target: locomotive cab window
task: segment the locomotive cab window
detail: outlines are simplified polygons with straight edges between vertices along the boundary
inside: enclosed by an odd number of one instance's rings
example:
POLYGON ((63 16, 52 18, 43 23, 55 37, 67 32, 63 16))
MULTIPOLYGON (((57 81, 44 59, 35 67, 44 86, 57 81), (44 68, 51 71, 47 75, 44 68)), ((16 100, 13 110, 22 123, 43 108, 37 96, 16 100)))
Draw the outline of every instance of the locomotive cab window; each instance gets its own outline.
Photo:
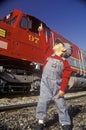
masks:
POLYGON ((33 22, 32 19, 29 18, 29 16, 23 16, 20 22, 20 26, 24 29, 28 29, 26 30, 36 33, 33 27, 32 22, 33 22))
POLYGON ((47 41, 48 41, 51 36, 51 32, 49 28, 47 26, 45 30, 47 41))
POLYGON ((3 20, 4 22, 10 25, 14 24, 17 18, 18 17, 12 14, 14 13, 9 13, 11 14, 6 15, 3 20))
POLYGON ((32 28, 30 28, 30 31, 36 34, 39 34, 38 28, 40 25, 40 23, 42 23, 40 20, 32 16, 29 16, 29 17, 32 22, 32 28))
POLYGON ((23 16, 20 22, 20 26, 24 29, 28 29, 28 22, 25 16, 23 16))

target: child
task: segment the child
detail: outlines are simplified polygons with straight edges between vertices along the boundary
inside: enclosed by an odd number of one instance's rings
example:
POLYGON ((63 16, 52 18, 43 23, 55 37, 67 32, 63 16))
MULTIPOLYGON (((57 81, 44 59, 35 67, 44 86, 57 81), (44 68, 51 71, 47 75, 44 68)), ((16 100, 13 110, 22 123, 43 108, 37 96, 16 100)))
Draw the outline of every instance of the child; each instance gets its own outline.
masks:
MULTIPOLYGON (((66 86, 67 88, 68 81, 70 76, 72 72, 72 70, 67 60, 65 60, 65 56, 66 58, 69 57, 72 53, 72 49, 70 45, 66 43, 64 43, 58 39, 56 39, 55 42, 55 46, 53 47, 53 51, 50 52, 52 52, 50 56, 48 56, 44 65, 43 70, 41 82, 40 93, 38 104, 36 110, 36 117, 38 120, 38 124, 35 129, 36 130, 43 130, 44 126, 44 119, 45 121, 47 111, 51 100, 55 100, 54 101, 58 110, 59 120, 60 123, 63 129, 64 130, 72 130, 71 126, 71 122, 70 117, 68 113, 68 112, 64 97, 66 86)), ((43 33, 43 30, 41 26, 40 33, 43 33)))

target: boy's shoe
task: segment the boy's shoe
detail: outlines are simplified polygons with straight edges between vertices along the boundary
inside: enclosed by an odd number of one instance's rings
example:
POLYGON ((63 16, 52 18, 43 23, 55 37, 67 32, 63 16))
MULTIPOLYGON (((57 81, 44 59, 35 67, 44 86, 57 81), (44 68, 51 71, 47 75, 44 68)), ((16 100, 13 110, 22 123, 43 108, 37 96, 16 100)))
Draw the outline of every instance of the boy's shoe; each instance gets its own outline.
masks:
POLYGON ((72 126, 70 125, 63 125, 62 128, 62 130, 72 130, 72 126))
POLYGON ((36 130, 43 130, 44 126, 44 124, 39 124, 33 129, 36 130))

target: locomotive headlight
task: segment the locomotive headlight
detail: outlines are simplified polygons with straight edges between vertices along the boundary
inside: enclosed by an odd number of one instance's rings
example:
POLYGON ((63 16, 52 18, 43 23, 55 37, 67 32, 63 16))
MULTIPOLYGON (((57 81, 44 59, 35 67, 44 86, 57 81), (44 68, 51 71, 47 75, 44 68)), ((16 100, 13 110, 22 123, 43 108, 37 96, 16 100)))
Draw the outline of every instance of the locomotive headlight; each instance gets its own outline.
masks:
POLYGON ((1 37, 5 38, 6 36, 6 30, 0 28, 0 37, 1 37))

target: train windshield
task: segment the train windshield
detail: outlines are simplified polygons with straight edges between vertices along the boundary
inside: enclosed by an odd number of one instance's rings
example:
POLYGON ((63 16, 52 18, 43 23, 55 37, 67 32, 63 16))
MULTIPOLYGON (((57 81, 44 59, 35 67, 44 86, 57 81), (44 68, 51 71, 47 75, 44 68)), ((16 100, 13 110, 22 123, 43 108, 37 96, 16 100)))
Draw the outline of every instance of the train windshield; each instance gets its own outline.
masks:
POLYGON ((3 20, 4 22, 10 25, 14 24, 16 20, 17 16, 12 13, 11 13, 7 15, 3 18, 3 20))

